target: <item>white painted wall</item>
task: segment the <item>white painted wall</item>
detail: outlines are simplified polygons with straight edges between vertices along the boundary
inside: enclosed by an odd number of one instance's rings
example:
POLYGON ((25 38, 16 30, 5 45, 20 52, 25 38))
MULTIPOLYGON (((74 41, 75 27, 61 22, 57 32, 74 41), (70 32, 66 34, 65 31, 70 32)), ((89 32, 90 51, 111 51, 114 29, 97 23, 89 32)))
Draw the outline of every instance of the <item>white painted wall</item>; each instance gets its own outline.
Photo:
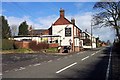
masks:
POLYGON ((92 48, 96 48, 96 43, 92 43, 92 48))
POLYGON ((14 38, 14 40, 20 41, 24 39, 32 39, 32 41, 34 41, 41 42, 41 38, 39 37, 16 37, 18 38, 14 38))
POLYGON ((74 40, 75 42, 75 46, 80 46, 79 43, 80 43, 79 38, 75 38, 74 40))
POLYGON ((24 39, 31 39, 31 37, 16 37, 18 38, 14 38, 14 40, 20 41, 24 39))
MULTIPOLYGON (((69 25, 58 25, 52 26, 52 35, 60 35, 61 37, 62 43, 61 41, 61 46, 69 46, 70 45, 69 41, 71 38, 73 44, 73 25, 71 24, 67 24, 69 25), (71 36, 69 37, 65 37, 65 30, 66 26, 67 28, 71 28, 71 36)), ((60 44, 60 39, 59 42, 60 44)))

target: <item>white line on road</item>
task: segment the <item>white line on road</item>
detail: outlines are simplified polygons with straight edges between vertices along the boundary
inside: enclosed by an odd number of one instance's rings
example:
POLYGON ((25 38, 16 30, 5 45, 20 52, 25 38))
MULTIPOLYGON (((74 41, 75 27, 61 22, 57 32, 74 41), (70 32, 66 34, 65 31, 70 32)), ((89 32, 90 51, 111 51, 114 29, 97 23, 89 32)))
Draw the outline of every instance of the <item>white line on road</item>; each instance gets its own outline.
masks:
POLYGON ((96 54, 97 53, 93 53, 93 54, 90 55, 92 56, 96 54))
POLYGON ((0 73, 0 76, 2 76, 2 73, 0 73))
POLYGON ((47 61, 50 62, 52 62, 52 60, 47 61))
POLYGON ((19 71, 27 68, 21 67, 18 69, 14 69, 14 71, 19 71))
POLYGON ((65 59, 69 57, 65 56, 64 59, 65 57, 65 59))
POLYGON ((34 64, 33 66, 37 66, 41 65, 39 62, 38 64, 34 64))
POLYGON ((91 56, 92 56, 103 50, 102 48, 101 50, 94 52, 96 53, 91 54, 91 56))
POLYGON ((108 80, 109 76, 110 69, 111 59, 112 49, 111 49, 109 57, 108 68, 107 66, 106 78, 105 80, 108 80))
POLYGON ((23 67, 19 67, 21 68, 17 70, 22 70, 26 68, 23 67))
POLYGON ((20 69, 14 69, 14 71, 18 71, 20 69))
POLYGON ((9 72, 9 70, 8 70, 4 72, 9 72))
POLYGON ((81 53, 76 53, 79 55, 81 53))
POLYGON ((82 61, 90 57, 88 56, 84 58, 80 60, 82 60, 82 61))
POLYGON ((73 66, 77 64, 77 62, 76 62, 72 64, 62 69, 61 69, 55 73, 59 73, 73 66))
POLYGON ((58 60, 62 59, 60 58, 56 59, 58 60))
POLYGON ((72 55, 68 56, 71 57, 72 57, 72 55))

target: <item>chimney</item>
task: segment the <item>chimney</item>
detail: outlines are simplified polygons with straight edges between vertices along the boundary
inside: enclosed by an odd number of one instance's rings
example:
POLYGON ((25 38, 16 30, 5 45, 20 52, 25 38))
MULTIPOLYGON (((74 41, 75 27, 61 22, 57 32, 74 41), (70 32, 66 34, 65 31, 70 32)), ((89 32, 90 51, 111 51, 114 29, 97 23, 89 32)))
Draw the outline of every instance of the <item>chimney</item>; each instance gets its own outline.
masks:
POLYGON ((75 19, 73 18, 72 17, 71 22, 74 26, 75 24, 75 19))
POLYGON ((61 8, 60 11, 60 17, 64 17, 64 9, 61 8))
POLYGON ((86 28, 85 31, 86 32, 88 32, 86 28))

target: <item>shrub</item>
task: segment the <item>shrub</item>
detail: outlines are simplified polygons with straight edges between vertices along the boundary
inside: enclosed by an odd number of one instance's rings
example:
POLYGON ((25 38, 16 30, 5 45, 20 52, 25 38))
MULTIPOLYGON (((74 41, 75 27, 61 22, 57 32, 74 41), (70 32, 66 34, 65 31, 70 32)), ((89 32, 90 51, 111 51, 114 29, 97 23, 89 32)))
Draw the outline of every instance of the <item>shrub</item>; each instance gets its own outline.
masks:
POLYGON ((50 46, 46 43, 44 42, 37 43, 36 41, 34 41, 30 42, 30 46, 29 44, 30 49, 34 50, 35 51, 40 51, 42 49, 46 49, 50 46))
POLYGON ((2 39, 2 50, 7 50, 14 49, 14 41, 5 39, 2 39))

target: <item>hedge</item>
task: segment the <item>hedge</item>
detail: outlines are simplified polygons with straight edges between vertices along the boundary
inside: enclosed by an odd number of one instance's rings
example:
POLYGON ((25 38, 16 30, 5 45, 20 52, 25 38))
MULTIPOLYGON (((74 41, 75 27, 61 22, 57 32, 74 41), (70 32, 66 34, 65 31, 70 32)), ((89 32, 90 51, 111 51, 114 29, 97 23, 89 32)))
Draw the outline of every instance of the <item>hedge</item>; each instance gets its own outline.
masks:
POLYGON ((5 39, 2 39, 2 50, 9 50, 14 49, 14 41, 5 39))

